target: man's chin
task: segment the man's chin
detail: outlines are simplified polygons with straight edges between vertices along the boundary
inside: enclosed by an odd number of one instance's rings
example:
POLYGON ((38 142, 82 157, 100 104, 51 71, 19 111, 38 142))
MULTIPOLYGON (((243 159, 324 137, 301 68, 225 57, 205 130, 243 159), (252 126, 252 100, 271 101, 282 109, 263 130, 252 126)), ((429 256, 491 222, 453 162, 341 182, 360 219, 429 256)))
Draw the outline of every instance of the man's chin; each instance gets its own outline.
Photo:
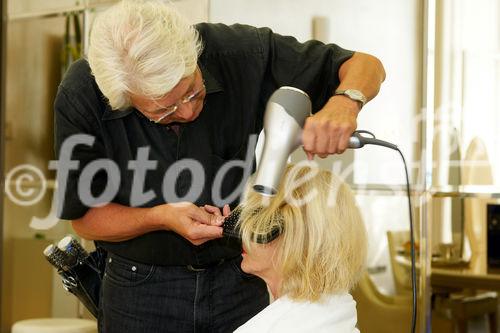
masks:
POLYGON ((168 122, 168 125, 182 124, 191 122, 195 120, 199 117, 199 114, 196 114, 188 118, 176 119, 174 119, 168 122))
POLYGON ((183 119, 181 120, 171 120, 163 122, 161 122, 162 125, 169 126, 173 126, 182 124, 187 123, 193 121, 189 119, 183 119))

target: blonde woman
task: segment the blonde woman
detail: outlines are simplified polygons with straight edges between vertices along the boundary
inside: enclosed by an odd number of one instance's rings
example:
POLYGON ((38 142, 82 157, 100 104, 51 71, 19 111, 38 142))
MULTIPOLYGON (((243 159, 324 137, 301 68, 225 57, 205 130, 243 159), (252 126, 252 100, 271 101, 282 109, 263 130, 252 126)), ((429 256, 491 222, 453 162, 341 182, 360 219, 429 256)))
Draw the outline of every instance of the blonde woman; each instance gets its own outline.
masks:
POLYGON ((257 275, 267 283, 275 301, 235 331, 239 333, 250 332, 327 332, 345 333, 359 332, 356 327, 356 304, 349 292, 354 287, 364 268, 367 241, 365 229, 353 195, 348 186, 332 173, 308 166, 288 166, 278 195, 268 201, 256 192, 248 190, 241 206, 240 218, 238 227, 243 243, 243 260, 240 268, 247 273, 257 275))

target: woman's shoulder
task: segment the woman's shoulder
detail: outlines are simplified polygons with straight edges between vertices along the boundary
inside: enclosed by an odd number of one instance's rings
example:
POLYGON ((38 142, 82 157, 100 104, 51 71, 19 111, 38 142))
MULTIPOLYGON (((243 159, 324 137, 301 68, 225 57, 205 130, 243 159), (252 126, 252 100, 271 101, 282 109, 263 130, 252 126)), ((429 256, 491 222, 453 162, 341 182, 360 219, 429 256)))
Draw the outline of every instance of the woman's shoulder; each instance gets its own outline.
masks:
POLYGON ((351 333, 358 332, 355 326, 357 321, 356 308, 355 302, 350 294, 343 294, 341 295, 324 295, 318 302, 298 301, 285 296, 278 299, 238 329, 236 333, 255 332, 328 332, 351 333))

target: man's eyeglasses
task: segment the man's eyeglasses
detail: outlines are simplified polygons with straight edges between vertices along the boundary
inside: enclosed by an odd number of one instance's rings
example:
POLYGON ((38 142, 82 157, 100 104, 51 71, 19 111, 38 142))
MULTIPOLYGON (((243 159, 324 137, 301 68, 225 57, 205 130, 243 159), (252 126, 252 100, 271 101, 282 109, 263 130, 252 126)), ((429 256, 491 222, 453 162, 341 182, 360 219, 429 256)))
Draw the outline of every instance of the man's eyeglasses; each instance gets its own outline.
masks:
POLYGON ((173 105, 167 107, 161 110, 162 114, 160 115, 158 119, 150 119, 150 121, 155 123, 157 124, 170 115, 176 112, 181 105, 184 105, 196 100, 205 89, 205 84, 203 83, 202 87, 188 95, 184 97, 179 101, 173 105))

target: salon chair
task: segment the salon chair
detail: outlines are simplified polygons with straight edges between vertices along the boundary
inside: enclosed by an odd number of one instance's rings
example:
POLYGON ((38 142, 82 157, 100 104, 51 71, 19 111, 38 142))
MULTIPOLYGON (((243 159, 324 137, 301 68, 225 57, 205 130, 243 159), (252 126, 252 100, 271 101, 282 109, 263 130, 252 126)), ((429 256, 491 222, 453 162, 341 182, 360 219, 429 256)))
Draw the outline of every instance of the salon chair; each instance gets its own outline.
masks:
MULTIPOLYGON (((490 333, 496 333, 498 298, 495 292, 488 291, 470 290, 442 289, 438 290, 433 290, 432 301, 432 309, 433 323, 445 320, 451 323, 446 331, 442 327, 439 332, 448 332, 453 333, 457 330, 461 333, 467 332, 467 324, 470 319, 486 315, 488 318, 490 333)), ((390 258, 395 286, 396 294, 402 296, 409 296, 411 291, 411 287, 410 269, 403 267, 396 262, 395 257, 398 253, 398 249, 408 242, 410 238, 409 231, 388 231, 387 235, 390 258)))
POLYGON ((368 273, 364 273, 357 286, 352 292, 353 297, 357 303, 358 323, 358 329, 364 333, 409 332, 411 324, 411 297, 406 295, 402 296, 397 295, 393 296, 386 295, 381 293, 374 284, 368 273))

